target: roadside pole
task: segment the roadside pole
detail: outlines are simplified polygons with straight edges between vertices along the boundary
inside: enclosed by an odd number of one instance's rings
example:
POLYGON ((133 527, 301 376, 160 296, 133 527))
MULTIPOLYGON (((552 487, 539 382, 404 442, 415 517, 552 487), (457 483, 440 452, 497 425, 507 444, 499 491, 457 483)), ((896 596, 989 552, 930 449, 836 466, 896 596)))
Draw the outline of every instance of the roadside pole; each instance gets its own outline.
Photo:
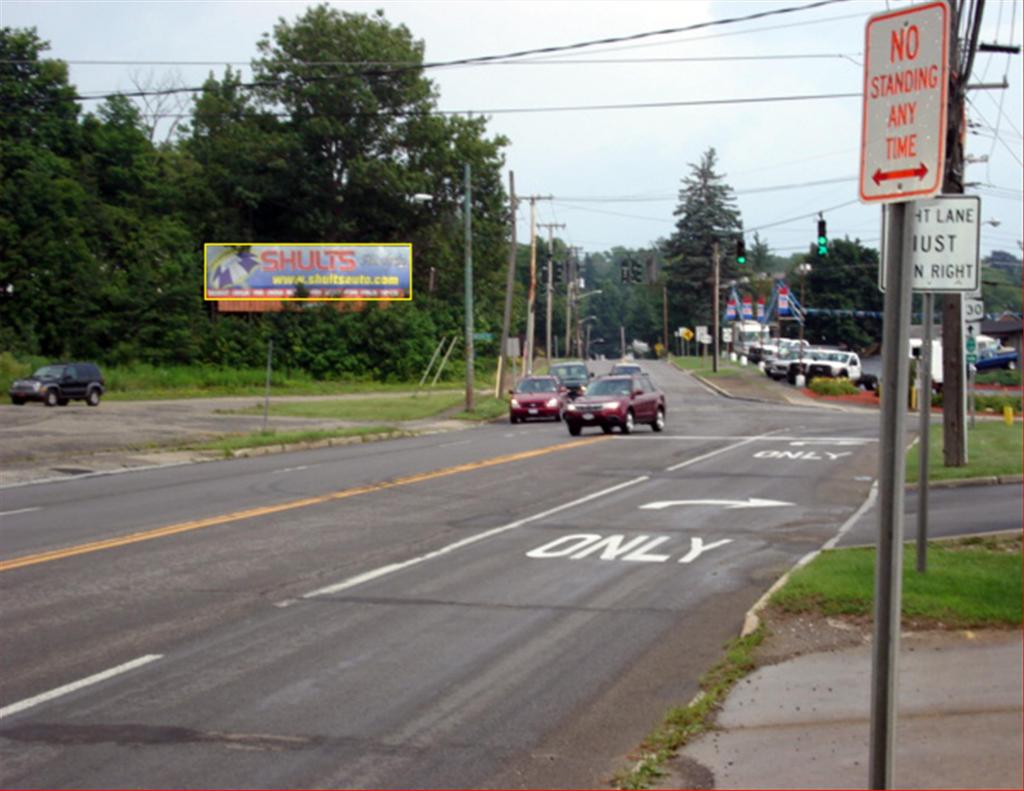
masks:
POLYGON ((923 297, 923 338, 920 358, 920 373, 919 378, 921 390, 919 422, 919 462, 916 559, 918 573, 925 573, 927 568, 928 505, 929 495, 929 456, 930 440, 932 341, 933 328, 934 296, 932 292, 924 292, 923 297))
POLYGON ((566 228, 565 224, 551 223, 539 223, 539 227, 548 228, 547 272, 546 277, 546 340, 545 349, 546 361, 550 365, 552 353, 553 296, 554 292, 553 281, 554 258, 553 243, 553 233, 556 228, 566 228))
POLYGON ((720 336, 719 323, 719 291, 720 269, 720 250, 717 238, 713 243, 713 317, 712 340, 712 371, 718 373, 720 336))
POLYGON ((265 394, 263 433, 267 433, 268 429, 269 411, 269 402, 271 383, 273 342, 271 338, 268 342, 267 361, 266 371, 265 394))
POLYGON ((464 230, 464 247, 465 331, 466 385, 465 402, 466 411, 471 413, 475 411, 474 375, 473 316, 472 233, 472 212, 471 167, 467 162, 464 167, 465 185, 464 230))
POLYGON ((525 376, 533 373, 534 332, 535 322, 535 308, 537 279, 536 274, 536 196, 530 196, 530 271, 527 314, 527 325, 525 346, 524 363, 523 367, 525 376))
POLYGON ((514 381, 511 377, 508 349, 512 304, 515 281, 516 256, 517 252, 516 224, 516 215, 517 203, 515 195, 514 173, 509 171, 510 220, 510 242, 507 271, 506 290, 504 305, 499 362, 501 368, 498 380, 498 391, 496 397, 507 391, 514 381))
POLYGON ((858 194, 862 203, 883 203, 883 236, 881 268, 885 276, 879 463, 879 527, 876 562, 869 747, 869 789, 892 788, 895 741, 897 666, 900 642, 906 447, 905 433, 909 379, 909 336, 915 269, 911 262, 915 252, 929 213, 910 202, 929 199, 941 190, 944 171, 950 48, 956 50, 956 24, 950 25, 951 11, 946 0, 933 0, 918 5, 876 13, 868 19, 865 29, 862 132, 858 194), (933 75, 898 92, 884 89, 902 75, 911 73, 933 75))
POLYGON ((906 203, 892 203, 884 209, 888 212, 890 233, 882 264, 887 270, 887 287, 884 303, 882 397, 880 435, 879 502, 880 524, 876 563, 875 598, 875 625, 873 646, 870 743, 869 747, 870 787, 874 789, 892 788, 892 758, 895 743, 896 665, 899 647, 905 468, 905 438, 904 434, 909 371, 904 350, 908 348, 911 305, 911 268, 902 266, 902 259, 906 203))

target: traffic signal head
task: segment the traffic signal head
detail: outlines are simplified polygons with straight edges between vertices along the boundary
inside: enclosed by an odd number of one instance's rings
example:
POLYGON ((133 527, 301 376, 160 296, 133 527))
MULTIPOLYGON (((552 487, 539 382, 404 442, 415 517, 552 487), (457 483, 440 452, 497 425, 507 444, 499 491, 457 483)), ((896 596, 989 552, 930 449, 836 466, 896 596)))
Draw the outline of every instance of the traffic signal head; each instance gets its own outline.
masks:
POLYGON ((624 260, 620 264, 620 282, 624 284, 630 282, 630 276, 631 274, 628 261, 624 260))
POLYGON ((818 219, 818 225, 817 244, 818 248, 817 252, 819 256, 825 256, 828 252, 828 245, 826 221, 823 219, 818 219))
POLYGON ((644 263, 635 259, 631 261, 632 278, 632 282, 637 283, 644 283, 644 263))
POLYGON ((563 280, 563 262, 552 262, 553 270, 553 282, 556 284, 561 284, 563 280))
POLYGON ((737 240, 736 247, 736 263, 741 266, 746 265, 745 240, 741 237, 737 240))

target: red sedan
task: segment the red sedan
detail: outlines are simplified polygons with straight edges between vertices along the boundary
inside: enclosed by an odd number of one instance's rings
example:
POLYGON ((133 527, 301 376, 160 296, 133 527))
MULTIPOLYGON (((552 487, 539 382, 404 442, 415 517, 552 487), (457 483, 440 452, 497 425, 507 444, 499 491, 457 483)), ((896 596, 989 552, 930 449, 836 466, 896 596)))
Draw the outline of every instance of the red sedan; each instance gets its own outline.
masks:
POLYGON ((570 434, 577 437, 584 426, 598 426, 606 433, 610 433, 617 426, 623 434, 630 434, 638 423, 649 423, 653 431, 660 432, 665 428, 666 407, 664 394, 655 386, 645 374, 632 376, 610 376, 597 380, 588 389, 586 395, 567 405, 564 417, 570 434))
POLYGON ((558 421, 562 419, 562 400, 559 394, 559 380, 552 376, 532 376, 521 379, 514 390, 510 391, 510 420, 512 424, 532 419, 542 419, 558 421))

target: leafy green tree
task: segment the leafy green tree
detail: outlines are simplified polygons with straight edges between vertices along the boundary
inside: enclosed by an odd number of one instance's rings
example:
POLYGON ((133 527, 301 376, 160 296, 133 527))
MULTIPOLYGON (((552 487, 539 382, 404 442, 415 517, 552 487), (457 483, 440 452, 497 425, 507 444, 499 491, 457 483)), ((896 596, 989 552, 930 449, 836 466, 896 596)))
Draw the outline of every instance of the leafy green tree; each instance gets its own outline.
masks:
MULTIPOLYGON (((877 274, 879 262, 878 251, 864 246, 858 240, 836 239, 831 242, 826 258, 808 257, 812 262, 812 269, 806 276, 804 303, 809 308, 843 311, 883 311, 883 296, 878 287, 877 274)), ((825 313, 808 315, 804 336, 813 343, 832 345, 844 344, 854 349, 865 349, 880 341, 883 322, 879 319, 825 313)), ((799 275, 790 278, 790 288, 799 289, 799 275)))
POLYGON ((719 242, 721 255, 720 277, 723 282, 738 275, 733 253, 736 238, 742 231, 742 224, 732 190, 716 170, 717 156, 714 148, 709 148, 702 156, 699 163, 690 165, 690 175, 685 178, 679 194, 679 203, 674 213, 677 218, 676 229, 663 246, 664 255, 669 260, 668 275, 670 326, 708 323, 711 318, 712 305, 710 280, 713 272, 712 254, 714 243, 719 242))

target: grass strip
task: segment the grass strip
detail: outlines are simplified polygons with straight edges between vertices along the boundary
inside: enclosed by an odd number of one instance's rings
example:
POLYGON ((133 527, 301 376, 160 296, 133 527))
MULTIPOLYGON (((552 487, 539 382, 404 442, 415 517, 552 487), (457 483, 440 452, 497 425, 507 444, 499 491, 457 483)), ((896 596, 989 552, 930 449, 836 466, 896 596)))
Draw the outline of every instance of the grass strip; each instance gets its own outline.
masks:
POLYGON ((277 432, 273 430, 242 435, 229 435, 202 443, 190 445, 185 449, 201 451, 208 450, 223 452, 228 457, 233 451, 248 448, 254 448, 306 442, 312 442, 328 439, 350 437, 364 437, 394 432, 398 430, 395 426, 375 425, 374 426, 354 427, 331 430, 308 430, 285 432, 277 432))
MULTIPOLYGON (((928 546, 928 570, 923 574, 916 572, 916 560, 912 547, 908 545, 903 558, 902 619, 912 625, 957 628, 1004 628, 1022 625, 1021 536, 1010 537, 977 537, 948 542, 930 542, 928 546)), ((770 603, 786 613, 816 612, 829 616, 872 616, 873 610, 876 552, 874 548, 849 548, 822 552, 814 561, 793 573, 787 584, 773 595, 770 603)))
MULTIPOLYGON (((974 427, 967 430, 969 463, 963 467, 945 467, 943 457, 943 426, 937 423, 930 425, 929 462, 929 481, 948 480, 977 477, 1022 474, 1022 431, 1019 423, 1008 426, 1001 421, 978 421, 974 427)), ((920 449, 916 446, 907 453, 906 477, 908 482, 918 482, 920 449)))
MULTIPOLYGON (((904 552, 902 608, 903 620, 916 628, 1020 628, 1022 607, 1021 535, 970 538, 929 543, 928 572, 917 574, 913 551, 904 552)), ((612 785, 625 789, 647 788, 664 773, 664 764, 682 747, 712 727, 713 716, 737 682, 757 668, 755 651, 768 634, 763 622, 752 634, 727 643, 724 657, 700 679, 702 693, 688 705, 671 709, 660 726, 644 740, 639 749, 641 757, 631 768, 616 775, 612 785)), ((786 585, 772 596, 771 607, 786 612, 861 617, 873 614, 875 549, 846 548, 821 553, 814 561, 793 573, 786 585)))
POLYGON ((663 764, 694 738, 708 730, 714 713, 738 681, 755 669, 754 651, 765 637, 764 627, 760 627, 748 636, 734 639, 727 644, 724 657, 700 679, 701 694, 687 705, 670 709, 661 725, 644 740, 640 747, 642 756, 632 768, 619 773, 613 779, 613 786, 624 789, 637 789, 646 788, 664 773, 663 764))
POLYGON ((496 398, 492 396, 485 396, 475 398, 475 411, 471 413, 463 411, 451 416, 456 419, 474 421, 486 421, 493 420, 508 414, 509 407, 507 399, 501 398, 496 398))
MULTIPOLYGON (((372 398, 299 402, 276 402, 272 399, 269 408, 269 414, 275 416, 362 421, 404 421, 429 418, 460 405, 464 399, 464 394, 450 392, 402 397, 376 399, 372 398)), ((253 407, 237 410, 225 411, 225 414, 262 415, 264 406, 260 404, 253 407)))

